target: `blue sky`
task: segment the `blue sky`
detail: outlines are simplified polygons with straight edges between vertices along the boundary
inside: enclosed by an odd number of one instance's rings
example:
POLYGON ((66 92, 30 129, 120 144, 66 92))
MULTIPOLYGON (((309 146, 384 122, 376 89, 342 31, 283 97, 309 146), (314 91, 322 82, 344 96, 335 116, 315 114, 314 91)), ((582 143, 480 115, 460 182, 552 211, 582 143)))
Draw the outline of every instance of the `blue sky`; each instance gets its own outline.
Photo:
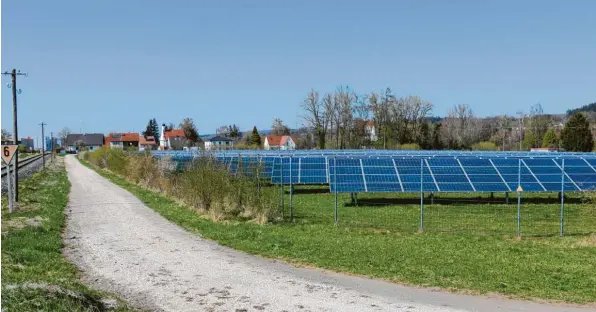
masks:
MULTIPOLYGON (((193 117, 201 134, 213 133, 218 126, 235 123, 242 128, 269 128, 274 117, 282 118, 291 128, 301 124, 299 105, 309 90, 332 91, 340 85, 347 85, 362 94, 391 87, 398 96, 418 95, 434 104, 433 115, 442 116, 455 104, 468 103, 478 115, 513 114, 538 102, 551 114, 596 101, 596 1, 506 1, 293 1, 112 1, 64 1, 20 0, 2 2, 2 71, 17 68, 29 73, 29 77, 20 79, 19 114, 20 136, 39 136, 39 122, 46 121, 48 131, 56 132, 66 125, 76 132, 142 131, 150 117, 177 124, 185 117, 193 117)), ((11 97, 7 77, 2 77, 2 127, 12 130, 11 97)))

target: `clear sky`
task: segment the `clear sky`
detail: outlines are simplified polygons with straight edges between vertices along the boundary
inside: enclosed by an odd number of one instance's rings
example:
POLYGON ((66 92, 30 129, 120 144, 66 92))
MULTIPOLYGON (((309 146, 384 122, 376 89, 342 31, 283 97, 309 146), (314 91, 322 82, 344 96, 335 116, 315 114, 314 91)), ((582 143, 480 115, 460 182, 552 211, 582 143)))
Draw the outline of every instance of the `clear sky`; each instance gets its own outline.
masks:
MULTIPOLYGON (((75 132, 142 131, 149 118, 177 124, 185 117, 193 117, 201 134, 214 133, 218 126, 235 123, 243 130, 256 125, 259 129, 269 128, 274 117, 280 117, 291 127, 301 124, 299 105, 309 90, 332 91, 340 85, 347 85, 362 94, 391 87, 398 96, 418 95, 434 104, 433 116, 442 116, 455 104, 468 103, 478 115, 514 114, 540 101, 547 113, 558 113, 596 101, 596 1, 505 0, 361 1, 190 1, 117 0, 91 1, 3 0, 2 5, 1 70, 16 68, 29 73, 29 77, 20 79, 18 85, 23 91, 19 98, 19 136, 39 136, 39 122, 46 121, 48 131, 58 132, 65 125, 75 132)), ((12 130, 11 95, 6 86, 10 77, 2 77, 2 127, 12 130)))

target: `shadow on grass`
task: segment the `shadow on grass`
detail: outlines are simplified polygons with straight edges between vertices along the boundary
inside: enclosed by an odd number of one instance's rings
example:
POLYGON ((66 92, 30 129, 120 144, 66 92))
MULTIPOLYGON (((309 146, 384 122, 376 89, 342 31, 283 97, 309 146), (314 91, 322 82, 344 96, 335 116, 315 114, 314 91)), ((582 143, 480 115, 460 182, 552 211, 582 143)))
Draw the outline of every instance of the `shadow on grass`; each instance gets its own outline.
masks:
MULTIPOLYGON (((459 197, 454 197, 444 198, 436 197, 432 200, 425 196, 424 201, 425 205, 437 204, 444 205, 460 205, 464 204, 477 205, 487 204, 485 205, 503 204, 503 205, 507 204, 505 198, 459 197)), ((420 198, 390 198, 384 197, 382 198, 359 198, 354 202, 348 202, 343 205, 346 207, 364 207, 369 206, 373 207, 378 206, 405 205, 413 205, 420 204, 420 198)), ((562 201, 557 197, 551 198, 521 198, 521 204, 558 204, 562 201)), ((569 198, 565 197, 565 204, 584 204, 583 200, 580 198, 569 198)), ((517 197, 512 196, 509 200, 509 205, 517 205, 517 197)))

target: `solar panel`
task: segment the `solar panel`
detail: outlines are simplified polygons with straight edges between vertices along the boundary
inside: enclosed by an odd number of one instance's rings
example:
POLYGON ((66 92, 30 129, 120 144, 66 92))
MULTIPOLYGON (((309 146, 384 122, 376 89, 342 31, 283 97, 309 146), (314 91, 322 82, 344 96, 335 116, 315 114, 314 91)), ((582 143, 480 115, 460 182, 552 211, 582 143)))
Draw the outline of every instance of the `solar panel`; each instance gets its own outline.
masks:
POLYGON ((427 151, 372 150, 302 150, 298 151, 220 151, 208 152, 186 151, 153 151, 155 158, 172 157, 180 167, 194 158, 202 156, 214 157, 233 174, 240 172, 247 175, 254 174, 257 167, 261 177, 270 178, 273 183, 285 183, 304 184, 328 184, 335 190, 333 174, 337 176, 337 188, 339 192, 421 192, 421 169, 422 171, 422 191, 449 192, 503 192, 516 191, 520 179, 523 190, 527 192, 560 192, 563 180, 564 191, 596 190, 596 153, 541 153, 519 152, 427 151), (566 159, 564 173, 562 157, 566 159), (333 159, 338 170, 333 169, 333 159), (519 178, 517 170, 521 170, 519 178))
POLYGON ((362 164, 367 192, 404 192, 392 158, 368 158, 366 159, 362 159, 362 164))
POLYGON ((522 164, 526 166, 534 175, 544 188, 547 191, 554 191, 556 192, 561 191, 562 185, 562 178, 566 179, 564 185, 566 191, 574 191, 578 189, 563 172, 561 167, 551 159, 522 159, 522 164))
POLYGON ((276 161, 273 167, 272 176, 272 183, 281 184, 297 184, 299 176, 299 163, 296 158, 286 157, 280 157, 280 159, 276 161))
POLYGON ((297 160, 299 167, 299 171, 298 184, 328 184, 327 162, 325 157, 299 157, 295 159, 297 160))
POLYGON ((516 190, 518 186, 518 171, 520 171, 519 179, 521 183, 520 184, 524 191, 531 192, 541 192, 545 190, 532 173, 517 159, 505 159, 497 158, 495 159, 491 159, 497 170, 508 185, 511 190, 516 190))
POLYGON ((592 190, 596 190, 596 170, 594 170, 586 160, 582 159, 565 159, 564 164, 562 159, 555 159, 555 161, 560 167, 564 166, 564 170, 567 175, 574 183, 579 189, 586 191, 592 190))
POLYGON ((465 158, 459 160, 472 183, 476 191, 481 192, 505 192, 512 191, 505 182, 503 178, 489 159, 465 158))
POLYGON ((471 192, 475 191, 471 183, 462 168, 458 160, 447 158, 434 158, 426 160, 426 161, 430 167, 431 174, 438 185, 439 190, 442 192, 471 192))
POLYGON ((360 159, 348 158, 334 158, 329 160, 329 170, 330 188, 331 192, 336 192, 340 193, 349 192, 367 192, 367 191, 364 179, 364 175, 360 159))
POLYGON ((434 192, 438 191, 437 185, 434 180, 426 164, 423 159, 399 158, 394 158, 395 166, 397 170, 405 192, 419 192, 421 189, 421 172, 422 170, 423 191, 434 192))

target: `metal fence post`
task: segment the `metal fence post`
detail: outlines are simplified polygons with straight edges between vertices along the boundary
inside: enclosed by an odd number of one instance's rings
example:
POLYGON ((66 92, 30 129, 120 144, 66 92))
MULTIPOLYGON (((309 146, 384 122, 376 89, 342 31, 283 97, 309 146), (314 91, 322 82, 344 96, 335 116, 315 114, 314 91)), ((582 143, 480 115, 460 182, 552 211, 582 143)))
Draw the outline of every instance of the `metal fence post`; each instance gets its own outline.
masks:
POLYGON ((421 176, 420 181, 420 219, 419 232, 423 232, 424 230, 424 202, 423 175, 424 170, 423 165, 423 160, 421 157, 420 167, 421 171, 420 172, 421 176))
POLYGON ((560 218, 560 236, 564 236, 564 209, 565 185, 565 160, 563 157, 562 162, 562 167, 561 188, 561 199, 560 218))
POLYGON ((520 193, 521 187, 521 159, 522 158, 518 159, 518 179, 517 200, 517 226, 516 235, 519 237, 521 234, 521 191, 520 193))
POLYGON ((334 179, 333 184, 334 182, 334 221, 335 225, 338 225, 338 199, 337 180, 337 175, 336 158, 334 155, 334 166, 333 164, 334 172, 334 179))
POLYGON ((11 213, 12 213, 13 209, 13 192, 11 180, 12 180, 11 173, 11 163, 6 163, 6 167, 7 173, 6 177, 7 181, 8 193, 8 204, 9 202, 8 208, 8 212, 11 213))
POLYGON ((292 161, 292 157, 291 155, 289 159, 290 173, 289 177, 290 181, 290 192, 289 196, 290 212, 290 222, 293 222, 293 189, 294 185, 293 184, 292 161))
POLYGON ((260 173, 261 159, 258 153, 257 154, 256 170, 257 184, 257 193, 260 199, 261 194, 260 177, 260 173))
POLYGON ((284 157, 280 156, 280 173, 281 193, 280 198, 281 196, 280 202, 281 200, 281 209, 282 221, 284 218, 284 185, 283 166, 283 158, 284 157))

